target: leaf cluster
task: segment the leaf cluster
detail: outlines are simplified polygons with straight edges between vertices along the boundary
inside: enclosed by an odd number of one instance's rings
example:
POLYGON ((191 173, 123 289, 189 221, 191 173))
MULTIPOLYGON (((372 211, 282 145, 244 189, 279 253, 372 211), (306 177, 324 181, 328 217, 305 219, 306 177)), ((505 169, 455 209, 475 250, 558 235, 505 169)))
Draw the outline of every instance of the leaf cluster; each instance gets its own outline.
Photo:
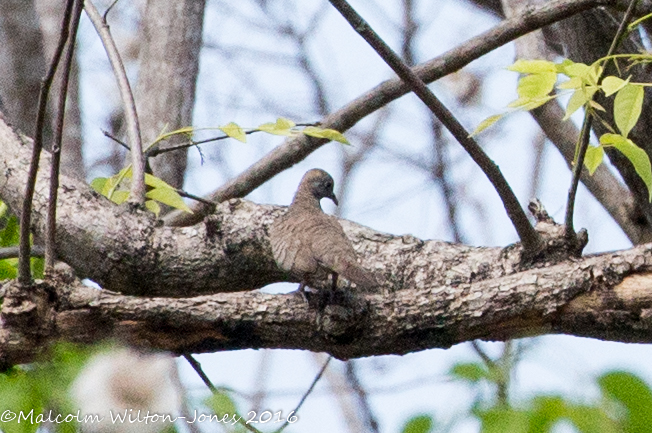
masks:
MULTIPOLYGON (((566 106, 564 120, 568 120, 580 108, 587 110, 611 132, 602 135, 597 145, 588 147, 584 163, 591 175, 604 160, 604 149, 611 147, 622 153, 632 164, 637 173, 647 186, 650 200, 652 201, 652 167, 648 154, 628 137, 640 118, 644 99, 644 87, 652 84, 631 82, 631 77, 623 78, 613 75, 602 78, 604 61, 615 59, 621 55, 600 59, 591 65, 576 63, 567 59, 559 63, 542 60, 518 60, 507 69, 522 74, 517 87, 518 98, 509 104, 510 112, 491 116, 481 122, 471 135, 476 135, 492 125, 511 112, 532 110, 561 95, 570 93, 570 98, 566 106), (607 110, 593 99, 597 92, 603 92, 604 97, 614 97, 613 110, 614 125, 610 124, 599 115, 607 110), (558 76, 567 77, 557 86, 558 76), (553 92, 556 87, 559 92, 553 92)), ((638 55, 628 56, 634 62, 650 61, 638 55)))

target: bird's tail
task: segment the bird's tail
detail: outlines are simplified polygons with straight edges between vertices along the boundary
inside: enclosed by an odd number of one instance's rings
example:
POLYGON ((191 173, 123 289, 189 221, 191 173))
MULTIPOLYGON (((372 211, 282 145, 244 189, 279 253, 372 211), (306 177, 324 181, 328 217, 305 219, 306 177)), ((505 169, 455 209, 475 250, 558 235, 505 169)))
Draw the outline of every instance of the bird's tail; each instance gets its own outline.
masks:
POLYGON ((379 278, 373 273, 366 270, 356 263, 344 263, 342 267, 338 272, 340 275, 363 289, 372 289, 380 286, 379 278))

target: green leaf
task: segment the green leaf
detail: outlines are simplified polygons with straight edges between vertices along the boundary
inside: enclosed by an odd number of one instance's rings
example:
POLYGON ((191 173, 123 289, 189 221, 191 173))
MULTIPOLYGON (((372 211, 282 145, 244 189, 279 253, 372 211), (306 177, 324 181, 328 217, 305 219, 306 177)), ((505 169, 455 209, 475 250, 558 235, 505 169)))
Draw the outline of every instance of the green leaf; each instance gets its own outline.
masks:
POLYGON ((161 179, 157 177, 147 173, 145 173, 145 184, 148 186, 155 188, 165 188, 174 189, 173 187, 161 179))
POLYGON ((581 77, 574 77, 558 85, 559 90, 560 89, 579 89, 582 87, 583 83, 581 77))
POLYGON ((226 415, 233 416, 237 411, 236 405, 230 396, 226 392, 222 391, 218 391, 208 398, 206 400, 206 405, 213 410, 213 412, 221 418, 222 416, 226 415))
POLYGON ((643 87, 639 85, 627 84, 616 95, 614 102, 614 113, 615 123, 623 136, 627 137, 632 128, 635 126, 641 114, 644 95, 644 91, 643 87))
POLYGON ((566 416, 577 428, 581 433, 619 433, 623 431, 604 411, 599 408, 594 407, 578 406, 569 405, 566 410, 566 416))
POLYGON ((5 227, 0 231, 0 247, 5 247, 17 245, 19 241, 20 236, 19 229, 19 223, 18 219, 15 215, 11 215, 10 217, 6 219, 5 227))
POLYGON ((481 431, 484 433, 503 433, 507 432, 512 433, 527 433, 529 430, 530 416, 529 412, 510 409, 493 408, 489 410, 481 412, 479 415, 482 423, 482 427, 481 431))
POLYGON ((589 67, 588 72, 582 76, 590 86, 598 87, 598 79, 602 72, 603 68, 598 64, 600 63, 595 63, 589 67))
POLYGON ((517 92, 520 98, 536 99, 547 96, 553 89, 557 79, 557 74, 554 72, 549 72, 545 73, 540 73, 523 76, 518 83, 517 92))
POLYGON ((556 95, 551 95, 540 98, 533 98, 535 99, 527 98, 520 98, 508 104, 508 107, 512 108, 516 108, 521 110, 528 111, 536 108, 546 103, 552 99, 556 98, 556 95))
POLYGON ((287 119, 283 118, 278 118, 275 123, 266 123, 259 125, 257 129, 272 134, 286 136, 291 135, 292 129, 295 125, 295 123, 287 119))
POLYGON ((598 379, 598 383, 604 395, 621 403, 626 409, 628 413, 625 431, 630 432, 649 432, 652 425, 652 392, 647 384, 641 379, 633 374, 621 371, 613 371, 603 375, 598 379))
POLYGON ((42 279, 44 275, 45 262, 44 258, 36 257, 31 257, 30 260, 31 273, 33 278, 38 279, 42 279))
POLYGON ((117 204, 121 204, 123 203, 128 199, 129 195, 129 191, 123 190, 119 190, 121 191, 115 191, 112 195, 110 199, 115 203, 117 204))
POLYGON ((13 279, 17 277, 17 259, 5 259, 0 261, 0 280, 13 279))
POLYGON ((581 77, 588 73, 589 69, 588 65, 581 63, 576 63, 566 58, 561 64, 557 65, 556 69, 558 73, 562 73, 570 78, 581 77))
POLYGON ((529 424, 529 432, 546 432, 550 431, 552 426, 560 420, 566 413, 566 405, 563 399, 558 396, 538 396, 533 399, 533 409, 531 413, 531 418, 529 424))
POLYGON ((602 163, 604 155, 604 148, 601 146, 588 146, 587 150, 585 155, 584 164, 588 170, 590 175, 593 175, 598 166, 602 163))
POLYGON ((489 117, 485 119, 481 122, 480 123, 470 135, 470 137, 476 136, 478 134, 491 126, 503 117, 503 116, 504 115, 500 114, 498 115, 494 115, 489 117))
POLYGON ((145 207, 150 211, 156 215, 158 217, 160 213, 161 210, 160 206, 156 201, 152 200, 146 200, 145 203, 145 207))
POLYGON ((155 200, 162 203, 167 205, 187 212, 192 213, 191 209, 187 206, 180 195, 174 189, 162 187, 163 188, 155 188, 151 190, 146 193, 146 197, 150 199, 155 200))
POLYGON ((297 125, 291 120, 286 118, 280 117, 278 117, 276 123, 279 128, 283 128, 288 129, 295 127, 297 125))
POLYGON ((525 74, 533 74, 548 73, 553 72, 556 76, 557 70, 557 65, 553 62, 542 60, 518 60, 513 64, 506 68, 508 70, 525 74))
POLYGON ((487 369, 485 365, 481 363, 472 362, 470 363, 458 363, 453 366, 449 372, 449 374, 455 378, 464 380, 472 383, 476 383, 484 379, 488 379, 491 373, 487 369))
POLYGON ((90 184, 93 189, 97 192, 103 195, 103 191, 107 181, 108 181, 108 178, 103 177, 100 177, 93 179, 90 184))
POLYGON ((244 143, 246 143, 246 135, 244 131, 240 126, 233 122, 231 122, 228 124, 218 128, 220 130, 226 134, 226 135, 244 143))
POLYGON ((600 143, 604 145, 611 145, 620 151, 632 164, 636 171, 648 188, 649 195, 649 199, 652 203, 652 167, 650 163, 650 160, 646 152, 629 139, 617 134, 611 134, 607 133, 600 137, 600 143))
POLYGON ((326 129, 312 126, 308 126, 301 131, 306 135, 318 138, 323 138, 339 142, 345 144, 350 144, 343 134, 333 129, 326 129))
POLYGON ((433 418, 429 415, 419 415, 413 417, 407 421, 405 425, 401 431, 403 433, 430 433, 434 427, 434 423, 433 418))
POLYGON ((614 76, 608 76, 603 79, 601 87, 606 96, 609 96, 621 90, 624 86, 628 84, 629 78, 626 80, 622 80, 621 78, 614 76))
POLYGON ((591 107, 594 109, 604 112, 606 112, 606 109, 601 105, 594 100, 589 100, 588 102, 590 107, 591 107))
POLYGON ((587 98, 583 89, 577 89, 573 94, 570 99, 566 108, 566 111, 563 120, 567 120, 579 109, 587 102, 587 98))

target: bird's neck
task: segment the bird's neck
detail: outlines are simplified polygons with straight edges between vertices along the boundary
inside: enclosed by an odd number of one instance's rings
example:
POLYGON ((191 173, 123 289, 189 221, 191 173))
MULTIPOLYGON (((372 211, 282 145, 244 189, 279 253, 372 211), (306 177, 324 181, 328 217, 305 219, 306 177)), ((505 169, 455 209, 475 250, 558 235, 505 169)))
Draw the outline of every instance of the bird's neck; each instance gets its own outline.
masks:
POLYGON ((291 207, 298 207, 310 209, 316 209, 321 211, 320 201, 314 195, 307 191, 298 190, 294 198, 291 207))

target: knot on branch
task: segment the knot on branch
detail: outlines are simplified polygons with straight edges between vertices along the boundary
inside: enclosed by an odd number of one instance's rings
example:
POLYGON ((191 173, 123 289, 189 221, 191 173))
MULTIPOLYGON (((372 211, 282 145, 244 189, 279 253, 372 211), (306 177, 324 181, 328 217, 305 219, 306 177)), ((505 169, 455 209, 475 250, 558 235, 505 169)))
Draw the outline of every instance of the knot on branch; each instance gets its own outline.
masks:
POLYGON ((369 305, 366 300, 351 293, 350 291, 340 290, 330 291, 324 290, 313 294, 308 300, 312 308, 314 305, 314 298, 316 298, 318 310, 316 320, 317 329, 321 337, 328 341, 340 344, 348 344, 356 340, 365 329, 366 318, 369 312, 369 305))
POLYGON ((580 230, 571 240, 567 236, 565 226, 555 222, 545 209, 542 203, 537 199, 533 199, 528 206, 528 210, 532 213, 536 221, 535 229, 542 239, 540 249, 528 257, 522 257, 527 264, 539 263, 543 262, 547 264, 556 263, 563 261, 571 257, 579 257, 588 242, 588 232, 584 229, 580 230))
POLYGON ((4 298, 0 312, 0 316, 5 324, 14 327, 23 334, 38 334, 50 328, 50 321, 54 310, 53 305, 55 300, 53 295, 54 291, 50 286, 43 282, 26 286, 21 285, 14 281, 10 281, 4 288, 4 298))
POLYGON ((43 282, 26 286, 21 285, 15 281, 11 281, 2 288, 4 292, 0 314, 0 321, 3 325, 5 340, 3 345, 5 350, 1 350, 0 369, 4 370, 12 365, 19 363, 20 359, 16 359, 8 354, 7 348, 14 345, 19 354, 25 337, 33 342, 33 346, 41 350, 47 345, 42 344, 53 332, 56 301, 52 287, 43 282))

